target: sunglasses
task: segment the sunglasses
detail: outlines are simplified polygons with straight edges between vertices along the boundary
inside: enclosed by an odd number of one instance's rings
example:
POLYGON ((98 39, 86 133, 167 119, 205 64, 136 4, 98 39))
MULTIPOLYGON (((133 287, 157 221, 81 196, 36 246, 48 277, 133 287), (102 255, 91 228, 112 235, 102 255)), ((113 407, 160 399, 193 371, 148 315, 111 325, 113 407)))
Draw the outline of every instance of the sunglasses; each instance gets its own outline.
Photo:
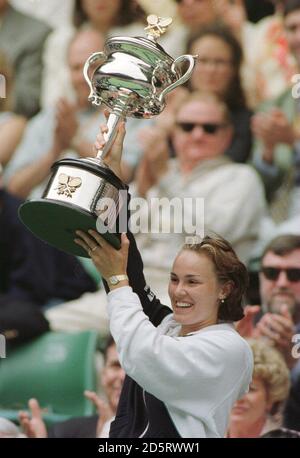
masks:
POLYGON ((300 281, 300 268, 290 268, 284 269, 273 267, 262 267, 261 271, 265 277, 265 278, 269 280, 276 281, 278 278, 281 272, 283 271, 285 272, 287 277, 290 282, 296 282, 300 281))
POLYGON ((219 130, 224 127, 228 124, 204 123, 183 122, 176 122, 177 125, 182 131, 187 132, 192 132, 195 127, 201 127, 205 133, 210 134, 214 134, 219 130))

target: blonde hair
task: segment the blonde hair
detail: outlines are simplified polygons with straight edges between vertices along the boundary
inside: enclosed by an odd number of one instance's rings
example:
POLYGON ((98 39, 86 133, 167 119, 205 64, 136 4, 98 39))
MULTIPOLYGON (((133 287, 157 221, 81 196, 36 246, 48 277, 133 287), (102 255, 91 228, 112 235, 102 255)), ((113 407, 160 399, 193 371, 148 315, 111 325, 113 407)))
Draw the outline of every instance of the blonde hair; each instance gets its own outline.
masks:
POLYGON ((268 345, 265 341, 258 339, 249 339, 248 341, 253 353, 254 363, 253 378, 259 378, 265 383, 268 398, 272 404, 281 403, 286 400, 289 393, 290 383, 290 377, 289 370, 282 355, 275 348, 268 345))

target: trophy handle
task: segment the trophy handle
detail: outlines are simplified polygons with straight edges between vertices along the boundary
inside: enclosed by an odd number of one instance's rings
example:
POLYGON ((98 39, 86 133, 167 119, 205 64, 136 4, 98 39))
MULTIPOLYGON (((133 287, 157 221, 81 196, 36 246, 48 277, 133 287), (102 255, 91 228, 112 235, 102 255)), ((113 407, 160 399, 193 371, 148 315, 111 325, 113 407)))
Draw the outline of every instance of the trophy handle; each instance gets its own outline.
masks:
POLYGON ((94 63, 95 64, 101 61, 102 63, 106 61, 107 57, 105 53, 103 52, 96 52, 91 55, 87 60, 84 65, 83 72, 85 79, 86 80, 88 84, 90 89, 90 93, 88 97, 88 100, 92 102, 92 104, 99 106, 100 105, 102 101, 100 97, 96 94, 93 88, 91 80, 92 75, 90 75, 91 66, 95 67, 94 63))
POLYGON ((186 61, 189 62, 189 66, 185 73, 175 82, 166 88, 162 91, 158 98, 161 103, 164 103, 164 99, 167 94, 178 86, 184 83, 189 79, 194 68, 196 56, 188 55, 182 55, 177 58, 173 63, 171 67, 171 71, 174 72, 176 68, 177 65, 182 63, 186 61))

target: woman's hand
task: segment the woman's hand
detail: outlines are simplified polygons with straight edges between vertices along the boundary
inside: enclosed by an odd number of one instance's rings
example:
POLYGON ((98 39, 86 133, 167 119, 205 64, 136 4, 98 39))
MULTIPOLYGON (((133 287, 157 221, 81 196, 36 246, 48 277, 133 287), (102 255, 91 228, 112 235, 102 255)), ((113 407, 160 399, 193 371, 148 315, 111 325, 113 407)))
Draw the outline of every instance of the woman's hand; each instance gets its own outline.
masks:
MULTIPOLYGON (((104 159, 104 163, 109 166, 112 171, 121 179, 121 159, 123 147, 123 143, 126 131, 125 128, 125 121, 120 121, 117 129, 117 133, 112 145, 110 149, 104 159)), ((108 128, 106 124, 101 124, 100 128, 100 132, 97 136, 94 146, 95 153, 97 154, 98 150, 102 150, 104 147, 106 142, 103 135, 108 132, 108 128)), ((109 114, 108 110, 105 110, 104 113, 106 120, 108 120, 109 114)))
POLYGON ((75 234, 81 238, 75 238, 74 241, 76 243, 84 249, 85 249, 91 258, 95 266, 105 280, 114 275, 126 275, 127 268, 129 241, 125 233, 122 234, 121 239, 121 246, 120 250, 117 250, 110 245, 99 233, 94 230, 89 230, 88 234, 78 229, 75 234))

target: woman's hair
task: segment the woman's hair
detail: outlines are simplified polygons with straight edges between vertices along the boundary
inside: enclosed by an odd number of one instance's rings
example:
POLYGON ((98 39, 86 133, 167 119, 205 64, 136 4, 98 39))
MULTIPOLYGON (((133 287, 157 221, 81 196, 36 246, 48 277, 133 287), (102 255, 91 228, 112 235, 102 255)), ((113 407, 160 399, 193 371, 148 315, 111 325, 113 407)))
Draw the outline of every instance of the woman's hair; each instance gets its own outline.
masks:
POLYGON ((246 267, 238 258, 229 242, 219 236, 210 236, 206 235, 200 243, 185 244, 182 249, 185 250, 190 250, 197 253, 206 255, 213 263, 217 278, 222 285, 227 283, 231 283, 231 290, 227 297, 225 298, 224 303, 220 302, 218 313, 218 319, 226 321, 237 321, 243 318, 244 316, 242 305, 242 299, 248 285, 248 273, 246 267))
POLYGON ((273 406, 271 414, 278 410, 279 405, 285 401, 288 395, 290 386, 290 381, 289 370, 282 355, 273 347, 272 347, 262 340, 256 339, 249 339, 248 342, 252 350, 254 361, 253 378, 259 378, 265 385, 267 393, 268 399, 273 406))
MULTIPOLYGON (((120 0, 120 9, 118 14, 113 25, 113 26, 117 26, 128 25, 134 22, 139 21, 145 21, 146 13, 136 0, 120 0)), ((82 0, 75 0, 75 3, 73 13, 73 22, 74 26, 78 28, 85 22, 89 20, 87 16, 82 7, 82 0)))
POLYGON ((245 94, 242 85, 240 73, 241 67, 243 60, 243 53, 242 48, 239 42, 228 28, 223 25, 217 23, 215 24, 203 27, 195 34, 191 35, 187 43, 187 53, 191 53, 191 49, 195 42, 205 37, 213 37, 223 41, 230 49, 232 58, 233 75, 224 97, 224 100, 231 110, 241 108, 245 108, 247 105, 245 94))
POLYGON ((5 53, 0 48, 0 78, 1 76, 0 84, 5 86, 1 88, 0 107, 0 111, 10 111, 11 107, 11 103, 13 74, 12 67, 5 53), (1 97, 4 95, 6 97, 1 97))

